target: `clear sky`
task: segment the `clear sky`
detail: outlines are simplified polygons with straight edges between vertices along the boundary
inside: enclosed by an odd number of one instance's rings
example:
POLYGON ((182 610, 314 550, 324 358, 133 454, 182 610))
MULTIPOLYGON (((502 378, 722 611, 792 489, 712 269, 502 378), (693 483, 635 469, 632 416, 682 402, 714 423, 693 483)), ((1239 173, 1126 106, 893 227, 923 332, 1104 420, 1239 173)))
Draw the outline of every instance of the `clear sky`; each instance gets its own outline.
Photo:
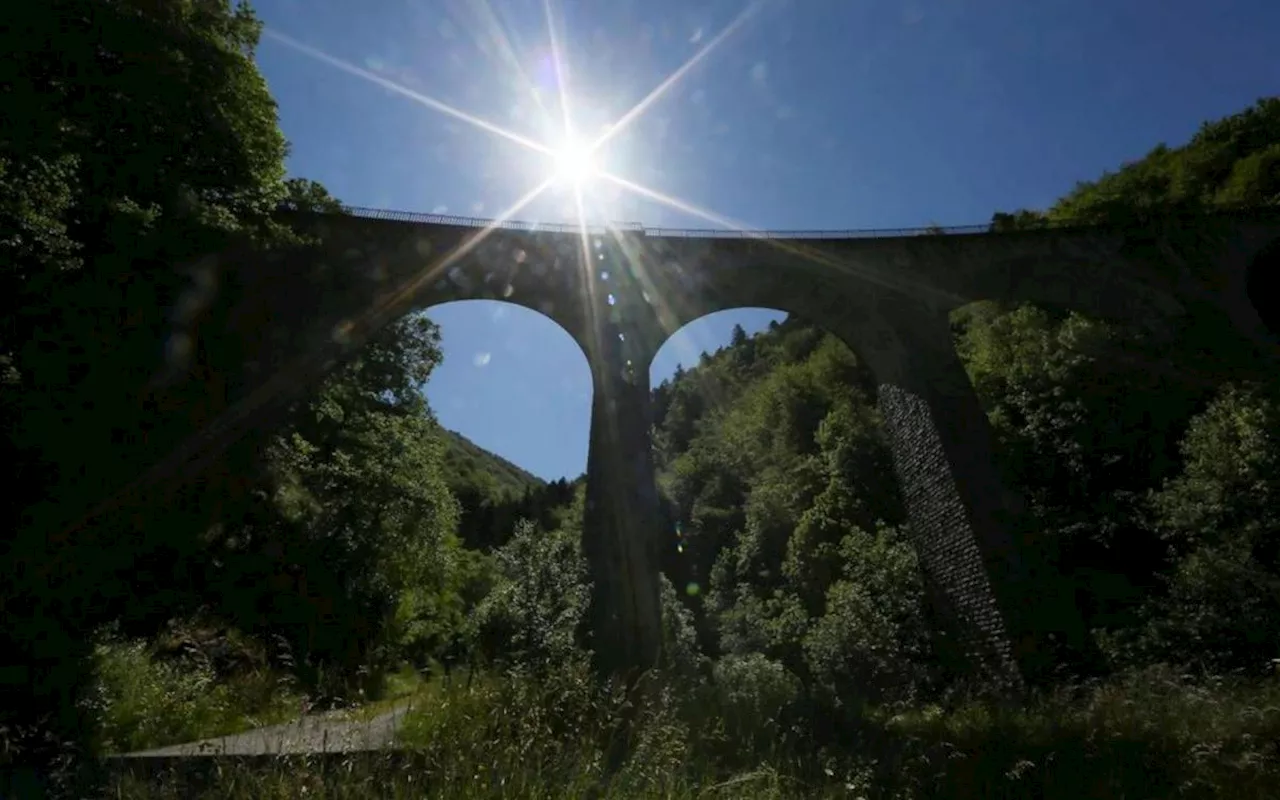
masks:
MULTIPOLYGON (((559 53, 573 139, 588 140, 612 130, 596 157, 600 168, 707 213, 710 220, 628 192, 601 177, 588 182, 586 214, 594 220, 639 221, 648 226, 839 229, 985 223, 994 211, 1046 206, 1076 184, 1142 155, 1157 143, 1180 144, 1205 120, 1225 116, 1280 90, 1280 1, 1253 0, 759 0, 440 0, 256 0, 253 5, 268 28, 257 58, 279 104, 282 129, 291 142, 290 173, 318 180, 347 204, 494 218, 554 172, 556 161, 516 140, 558 148, 567 140, 554 54, 559 53), (624 124, 614 125, 693 58, 694 63, 624 124)), ((566 333, 534 312, 504 304, 470 301, 431 309, 442 329, 446 359, 426 388, 441 422, 542 477, 577 476, 585 466, 591 386, 586 362, 566 333)), ((693 322, 670 339, 651 371, 655 383, 727 341, 733 323, 755 330, 780 314, 746 309, 693 322)), ((514 215, 520 219, 566 222, 576 217, 571 193, 560 182, 514 215)))

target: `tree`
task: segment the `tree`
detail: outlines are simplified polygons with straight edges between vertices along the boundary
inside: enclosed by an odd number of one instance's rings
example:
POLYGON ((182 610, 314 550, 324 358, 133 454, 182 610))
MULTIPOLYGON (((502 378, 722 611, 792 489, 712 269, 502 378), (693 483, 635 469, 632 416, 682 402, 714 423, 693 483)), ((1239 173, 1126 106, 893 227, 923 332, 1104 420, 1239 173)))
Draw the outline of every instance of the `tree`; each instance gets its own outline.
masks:
POLYGON ((212 0, 112 0, 52 0, 6 16, 0 38, 6 56, 0 70, 0 255, 5 306, 0 336, 7 457, 16 478, 6 494, 0 599, 7 615, 1 726, 30 744, 33 729, 53 727, 57 741, 82 741, 88 726, 77 705, 89 658, 87 627, 119 614, 137 592, 151 594, 153 605, 189 597, 197 535, 227 482, 170 511, 73 531, 67 525, 103 499, 119 498, 118 489, 173 443, 153 400, 196 409, 211 402, 208 389, 165 395, 156 342, 171 332, 169 357, 177 369, 198 368, 201 354, 185 349, 175 309, 192 278, 177 268, 238 234, 264 240, 287 236, 269 217, 284 195, 284 139, 277 126, 274 104, 252 58, 261 25, 246 5, 212 0))
POLYGON ((1167 578, 1168 594, 1148 603, 1148 621, 1137 642, 1143 655, 1220 670, 1272 671, 1272 660, 1280 656, 1280 407, 1275 386, 1227 385, 1193 421, 1181 443, 1184 469, 1149 496, 1156 526, 1174 561, 1167 578))
MULTIPOLYGON (((1105 323, 1058 309, 980 304, 964 309, 953 318, 959 350, 999 440, 998 456, 1008 480, 1028 497, 1038 533, 1037 546, 1074 592, 1091 626, 1123 639, 1150 627, 1148 598, 1190 591, 1180 572, 1191 567, 1188 553, 1170 554, 1164 544, 1169 520, 1155 524, 1146 497, 1154 491, 1169 504, 1189 453, 1176 447, 1192 418, 1206 405, 1228 374, 1225 361, 1236 356, 1220 346, 1226 324, 1198 315, 1185 325, 1152 325, 1143 320, 1105 323)), ((1273 154, 1280 141, 1280 99, 1268 98, 1235 115, 1205 124, 1184 146, 1155 146, 1145 157, 1077 187, 1046 210, 995 215, 992 230, 1021 230, 1046 225, 1118 223, 1126 226, 1134 243, 1143 239, 1144 226, 1160 224, 1161 236, 1179 236, 1180 226, 1160 223, 1161 218, 1208 210, 1230 203, 1275 203, 1273 154)), ((1210 559, 1206 550, 1193 572, 1207 581, 1210 574, 1227 575, 1226 561, 1210 559)), ((1183 656, 1207 657, 1219 645, 1179 639, 1183 656)), ((1214 265, 1193 259, 1167 268, 1207 272, 1214 265)), ((1255 508, 1236 485, 1230 494, 1242 510, 1255 508)), ((1145 657, 1168 657, 1180 648, 1148 649, 1145 657)), ((1174 625, 1187 633, 1190 616, 1174 625)), ((1215 613, 1229 615, 1225 598, 1215 613)))
POLYGON ((873 533, 857 528, 850 529, 838 545, 838 580, 828 583, 824 611, 815 621, 803 641, 806 663, 817 685, 840 705, 853 707, 859 704, 912 699, 928 688, 936 662, 928 640, 931 632, 925 613, 924 585, 914 550, 902 531, 883 525, 873 533))
POLYGON ((1188 143, 1175 149, 1160 144, 1141 159, 1131 162, 1095 181, 1083 182, 1053 205, 1045 215, 1052 221, 1077 223, 1130 220, 1142 211, 1201 210, 1231 202, 1280 203, 1276 193, 1277 175, 1268 165, 1275 165, 1275 149, 1280 143, 1280 97, 1269 97, 1236 114, 1204 124, 1188 143))
POLYGON ((337 213, 343 210, 341 203, 328 192, 323 185, 311 180, 299 178, 290 178, 284 182, 285 194, 281 206, 289 210, 330 213, 337 213))
MULTIPOLYGON (((573 525, 554 531, 544 532, 528 521, 518 522, 511 539, 493 555, 498 576, 493 589, 476 610, 480 651, 491 661, 540 668, 553 668, 575 658, 580 652, 576 637, 585 617, 590 589, 585 559, 582 553, 580 526, 573 525)), ((580 510, 583 494, 579 493, 575 506, 580 510)))
POLYGON ((432 602, 453 603, 464 565, 440 559, 440 553, 456 553, 458 512, 442 471, 444 443, 418 389, 440 358, 438 329, 423 317, 408 317, 388 327, 344 368, 329 377, 266 447, 270 502, 245 517, 221 519, 211 546, 211 590, 206 602, 230 615, 244 629, 285 635, 313 684, 321 673, 331 676, 323 690, 336 695, 352 692, 359 672, 384 668, 396 660, 404 626, 422 625, 432 602), (237 587, 256 585, 272 594, 270 604, 237 587), (409 614, 406 602, 420 609, 409 614))

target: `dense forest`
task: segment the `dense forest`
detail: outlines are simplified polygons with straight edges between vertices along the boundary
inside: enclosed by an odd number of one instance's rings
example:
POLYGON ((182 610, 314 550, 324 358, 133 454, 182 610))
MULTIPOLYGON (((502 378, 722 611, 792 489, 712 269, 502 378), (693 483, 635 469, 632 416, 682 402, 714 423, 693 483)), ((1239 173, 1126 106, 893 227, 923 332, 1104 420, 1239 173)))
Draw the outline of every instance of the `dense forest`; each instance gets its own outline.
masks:
MULTIPOLYGON (((288 769, 271 788, 240 775, 242 795, 378 796, 390 785, 435 796, 696 796, 726 786, 737 796, 1269 796, 1280 784, 1280 376, 1255 354, 1207 363, 1205 343, 1223 331, 1211 322, 1162 329, 1095 320, 1061 309, 976 303, 953 316, 954 339, 994 429, 1004 479, 1027 498, 1040 552, 1081 608, 1102 659, 1091 675, 1066 673, 1013 704, 990 701, 941 668, 924 585, 876 410, 876 386, 855 352, 798 318, 734 341, 653 390, 653 443, 669 529, 662 532, 665 662, 641 693, 593 675, 579 637, 590 592, 582 551, 582 482, 542 483, 440 428, 421 392, 441 358, 438 329, 420 314, 395 321, 280 418, 226 449, 195 493, 156 497, 85 527, 75 520, 151 462, 147 443, 167 441, 157 410, 186 408, 197 422, 216 419, 216 343, 193 334, 214 304, 190 300, 221 289, 193 264, 234 237, 267 250, 301 244, 273 213, 281 207, 334 209, 337 201, 316 183, 285 176, 286 143, 253 55, 261 28, 248 6, 220 0, 47 0, 0 27, 0 260, 3 267, 0 409, 11 476, 0 565, 0 764, 15 793, 50 791, 51 781, 104 781, 84 755, 128 751, 254 727, 310 708, 378 703, 405 679, 423 699, 400 737, 420 755, 420 768, 360 779, 288 769), (466 684, 433 675, 466 667, 466 684)), ((1072 191, 1050 209, 995 214, 997 232, 1057 222, 1137 221, 1149 210, 1280 204, 1280 99, 1267 99, 1072 191)))

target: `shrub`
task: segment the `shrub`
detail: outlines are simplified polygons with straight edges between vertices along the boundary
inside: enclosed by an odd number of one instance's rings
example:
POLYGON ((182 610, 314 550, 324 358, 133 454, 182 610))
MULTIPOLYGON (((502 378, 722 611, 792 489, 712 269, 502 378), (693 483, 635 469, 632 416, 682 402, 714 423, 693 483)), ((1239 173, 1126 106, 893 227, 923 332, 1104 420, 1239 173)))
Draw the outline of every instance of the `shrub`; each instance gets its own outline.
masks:
POLYGON ((297 713, 302 700, 269 671, 258 671, 220 681, 209 663, 193 658, 158 660, 147 642, 117 638, 107 635, 95 647, 96 680, 85 703, 98 722, 98 748, 106 752, 127 752, 229 734, 285 719, 297 713))
POLYGON ((491 660, 522 665, 564 662, 575 658, 577 629, 586 611, 589 596, 586 563, 581 551, 580 534, 572 529, 543 532, 531 522, 523 520, 516 525, 512 538, 495 553, 494 559, 499 575, 492 590, 475 611, 481 649, 491 660))
POLYGON ((1122 674, 1102 683, 1060 691, 1016 707, 974 702, 953 709, 923 708, 883 719, 862 744, 877 755, 875 784, 884 796, 997 797, 1230 797, 1234 800, 1274 797, 1280 780, 1280 683, 1213 679, 1195 682, 1165 666, 1122 674))
POLYGON ((728 742, 750 753, 769 752, 789 730, 796 711, 801 692, 800 680, 781 664, 758 654, 724 656, 714 667, 713 692, 714 704, 710 712, 719 715, 728 742))

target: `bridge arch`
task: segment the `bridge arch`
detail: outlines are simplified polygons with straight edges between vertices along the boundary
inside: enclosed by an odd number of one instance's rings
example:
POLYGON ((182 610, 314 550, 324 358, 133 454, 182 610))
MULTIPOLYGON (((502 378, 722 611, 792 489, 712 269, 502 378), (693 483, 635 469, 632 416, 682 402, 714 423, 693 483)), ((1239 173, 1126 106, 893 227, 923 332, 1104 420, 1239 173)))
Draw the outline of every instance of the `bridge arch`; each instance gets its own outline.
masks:
MULTIPOLYGON (((1022 679, 1006 617, 1022 604, 1013 589, 1022 579, 1013 542, 1004 529, 1017 504, 996 476, 987 421, 954 349, 945 315, 879 286, 856 292, 831 281, 790 279, 780 271, 761 266, 737 271, 684 297, 700 297, 705 315, 741 306, 770 308, 797 315, 843 342, 870 371, 916 549, 934 610, 947 624, 939 649, 949 660, 970 662, 997 679, 1020 685, 1022 679)), ((1036 633, 1019 624, 1013 632, 1021 640, 1019 651, 1034 651, 1036 633)), ((697 319, 695 301, 688 299, 676 313, 697 319)))
POLYGON ((326 217, 310 219, 322 243, 320 253, 310 252, 314 271, 345 273, 353 299, 368 299, 370 307, 383 306, 391 313, 421 310, 450 302, 468 300, 497 300, 521 306, 550 318, 589 353, 588 313, 590 284, 583 261, 582 242, 578 236, 559 232, 539 233, 494 230, 486 232, 459 226, 422 226, 407 222, 347 219, 342 225, 332 225, 326 217))
MULTIPOLYGON (((739 531, 752 530, 769 559, 783 559, 805 512, 768 488, 778 484, 769 472, 781 468, 777 478, 791 482, 790 469, 759 453, 784 453, 802 458, 819 454, 824 447, 819 432, 824 420, 854 424, 847 432, 867 431, 859 425, 868 406, 874 408, 876 390, 864 360, 828 331, 775 308, 739 308, 717 311, 684 325, 666 340, 651 364, 655 464, 664 508, 659 561, 662 571, 685 595, 708 653, 719 647, 704 612, 703 599, 712 588, 717 562, 734 549, 739 531), (737 415, 750 408, 746 416, 731 417, 738 456, 712 473, 678 468, 675 459, 697 441, 705 422, 732 408, 737 415), (805 360, 836 381, 811 382, 809 374, 784 369, 772 372, 766 384, 742 385, 739 380, 760 375, 761 363, 780 359, 779 366, 805 360), (753 405, 762 389, 770 393, 780 382, 787 387, 763 406, 753 405), (704 369, 696 379, 684 370, 704 369), (737 346, 732 355, 724 352, 724 345, 737 346), (735 377, 722 382, 726 367, 735 377), (709 503, 715 513, 700 512, 709 503)), ((887 450, 872 445, 859 451, 858 467, 850 473, 865 509, 856 525, 870 532, 879 521, 901 526, 905 519, 887 450)), ((787 491, 820 494, 827 484, 827 478, 814 475, 787 491)), ((822 601, 829 587, 821 583, 799 592, 808 604, 822 601)), ((759 583, 753 570, 739 571, 734 583, 759 583)))
POLYGON ((456 226, 423 226, 405 222, 297 214, 291 221, 311 243, 263 254, 250 244, 221 255, 218 300, 222 308, 216 330, 205 324, 206 336, 237 343, 248 359, 227 370, 244 389, 281 398, 313 383, 397 318, 458 301, 493 300, 521 307, 548 319, 572 338, 581 353, 590 356, 592 346, 590 288, 582 266, 581 239, 573 234, 494 231, 478 238, 475 228, 456 226))
POLYGON ((707 313, 736 307, 775 307, 798 315, 829 331, 864 358, 874 376, 913 530, 943 609, 961 621, 977 669, 1012 675, 1010 651, 1036 650, 1039 633, 1016 612, 1043 599, 1021 597, 1017 586, 1035 590, 1018 551, 1027 549, 1015 523, 1018 499, 1004 490, 994 468, 988 424, 951 341, 948 312, 981 299, 1021 300, 1070 307, 1101 317, 1182 313, 1183 284, 1156 269, 1167 260, 1152 248, 1132 247, 1124 232, 1107 229, 959 235, 904 235, 807 239, 803 236, 686 238, 617 230, 587 244, 613 250, 613 263, 627 267, 627 280, 606 291, 597 280, 593 253, 574 231, 498 225, 477 245, 475 226, 319 215, 308 223, 317 246, 264 270, 245 269, 247 308, 266 324, 231 328, 229 337, 257 358, 240 384, 273 386, 284 354, 301 352, 320 373, 389 321, 417 308, 460 299, 505 299, 553 317, 590 357, 595 389, 586 510, 589 528, 608 539, 587 549, 602 594, 596 608, 625 610, 596 618, 592 629, 609 634, 600 652, 616 652, 619 665, 651 663, 646 653, 655 652, 656 591, 637 576, 652 573, 644 530, 654 530, 651 449, 644 420, 649 404, 648 377, 619 379, 649 364, 666 334, 707 313), (259 346, 263 339, 286 341, 285 347, 259 346), (1149 281, 1142 292, 1129 281, 1149 281))
POLYGON ((510 301, 458 300, 428 306, 422 313, 440 327, 441 345, 446 354, 424 390, 441 426, 461 432, 478 445, 533 472, 562 471, 570 480, 585 471, 594 387, 587 353, 573 336, 551 317, 510 301))
POLYGON ((678 286, 705 287, 725 297, 720 306, 780 305, 769 297, 781 292, 789 303, 811 283, 842 291, 845 301, 876 307, 882 297, 901 297, 944 314, 976 301, 1033 302, 1111 319, 1164 318, 1186 313, 1168 277, 1154 272, 1144 260, 1131 252, 1122 233, 1108 230, 1081 229, 835 239, 646 239, 645 246, 660 278, 678 286))

